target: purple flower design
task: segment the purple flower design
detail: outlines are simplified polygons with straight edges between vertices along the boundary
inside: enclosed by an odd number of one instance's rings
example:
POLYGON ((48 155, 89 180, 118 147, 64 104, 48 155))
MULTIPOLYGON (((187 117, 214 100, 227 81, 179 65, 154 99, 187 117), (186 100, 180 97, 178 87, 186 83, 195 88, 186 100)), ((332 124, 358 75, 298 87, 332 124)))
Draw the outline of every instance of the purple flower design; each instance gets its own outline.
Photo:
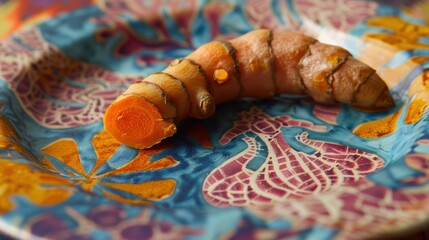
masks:
POLYGON ((38 215, 28 220, 25 228, 29 229, 30 234, 47 239, 87 240, 92 239, 92 234, 96 231, 98 232, 103 231, 110 235, 113 239, 122 239, 126 240, 141 239, 182 239, 190 235, 199 235, 203 232, 200 230, 173 224, 165 221, 155 221, 151 218, 149 210, 146 208, 141 209, 137 215, 130 216, 127 212, 121 205, 113 204, 105 204, 91 209, 86 213, 81 213, 72 208, 66 208, 65 213, 72 219, 65 220, 65 218, 49 213, 38 215))

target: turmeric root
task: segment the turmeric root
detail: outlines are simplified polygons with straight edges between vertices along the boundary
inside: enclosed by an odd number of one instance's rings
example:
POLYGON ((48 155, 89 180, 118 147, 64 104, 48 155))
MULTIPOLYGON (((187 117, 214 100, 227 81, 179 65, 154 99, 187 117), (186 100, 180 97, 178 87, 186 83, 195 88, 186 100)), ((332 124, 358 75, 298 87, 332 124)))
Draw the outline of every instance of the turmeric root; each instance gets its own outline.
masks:
POLYGON ((244 97, 269 98, 279 94, 307 94, 317 102, 324 103, 339 102, 349 104, 358 109, 365 111, 381 111, 394 107, 394 102, 386 85, 372 68, 358 61, 342 48, 321 43, 314 39, 299 33, 289 32, 274 32, 264 29, 256 30, 229 41, 215 41, 205 44, 183 59, 175 59, 165 70, 153 74, 141 81, 133 84, 107 108, 104 118, 105 129, 116 139, 126 145, 140 149, 149 148, 164 139, 173 135, 176 131, 176 123, 186 118, 204 119, 212 115, 215 111, 216 104, 244 97))

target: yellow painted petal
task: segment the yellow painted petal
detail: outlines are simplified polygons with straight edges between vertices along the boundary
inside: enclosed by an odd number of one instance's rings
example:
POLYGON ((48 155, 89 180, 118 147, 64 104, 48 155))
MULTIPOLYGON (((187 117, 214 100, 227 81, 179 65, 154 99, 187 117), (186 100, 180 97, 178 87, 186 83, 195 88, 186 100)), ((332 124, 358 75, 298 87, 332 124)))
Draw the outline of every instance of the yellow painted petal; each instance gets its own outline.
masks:
MULTIPOLYGON (((383 28, 390 30, 394 33, 393 34, 385 33, 372 35, 375 36, 379 36, 375 38, 381 38, 388 43, 397 46, 399 49, 405 43, 414 43, 418 46, 425 48, 429 45, 419 43, 417 38, 425 36, 429 34, 429 24, 423 25, 417 24, 403 20, 400 16, 379 16, 370 19, 366 21, 366 25, 373 26, 383 28), (390 35, 394 37, 390 39, 383 37, 385 35, 390 35), (401 37, 407 41, 400 40, 396 37, 401 37)), ((411 48, 417 48, 416 46, 411 48)))
MULTIPOLYGON (((424 24, 418 24, 406 21, 402 18, 398 16, 378 16, 367 20, 366 24, 380 28, 390 30, 388 33, 369 33, 364 36, 364 40, 371 42, 363 50, 360 54, 359 59, 365 62, 374 68, 378 70, 379 75, 384 79, 390 88, 397 85, 405 76, 409 74, 409 71, 417 66, 429 61, 429 56, 413 56, 406 62, 394 68, 384 68, 382 65, 391 60, 393 56, 402 50, 429 49, 429 44, 421 41, 420 38, 429 36, 429 21, 424 24)), ((425 89, 429 89, 429 71, 425 70, 423 74, 415 78, 408 90, 408 97, 417 92, 425 89)))
POLYGON ((14 150, 20 153, 25 153, 28 151, 21 146, 17 143, 20 140, 16 132, 11 124, 2 116, 0 116, 0 149, 5 150, 14 150))
POLYGON ((129 183, 116 183, 100 182, 102 185, 113 188, 130 193, 144 199, 159 200, 168 197, 172 194, 174 190, 176 185, 176 181, 171 179, 165 179, 161 180, 157 180, 135 184, 129 183))
POLYGON ((99 181, 99 179, 95 178, 89 178, 87 179, 81 179, 77 180, 77 181, 83 190, 88 192, 92 192, 94 187, 99 181))
POLYGON ((170 156, 164 157, 155 161, 151 161, 151 156, 160 153, 172 145, 170 144, 161 143, 149 149, 140 150, 137 156, 127 164, 122 167, 112 171, 102 176, 115 175, 134 172, 158 170, 173 166, 178 163, 170 156))
POLYGON ((391 133, 395 131, 396 129, 396 124, 401 112, 402 112, 402 109, 395 113, 384 118, 369 122, 364 123, 360 125, 354 130, 354 134, 364 138, 377 138, 391 133))
MULTIPOLYGON (((422 73, 413 80, 408 90, 408 96, 412 96, 414 94, 418 92, 425 91, 425 90, 429 91, 429 69, 425 69, 422 73)), ((429 58, 428 61, 429 63, 429 58)))
POLYGON ((364 39, 367 40, 371 39, 376 40, 379 42, 392 46, 399 50, 423 49, 429 49, 429 45, 420 43, 414 40, 415 39, 410 39, 404 36, 385 33, 370 33, 372 34, 367 34, 364 39))
POLYGON ((2 116, 0 116, 0 136, 3 136, 9 138, 13 138, 18 139, 18 137, 14 129, 10 123, 2 116))
POLYGON ((0 150, 10 150, 15 151, 15 152, 20 154, 21 156, 30 160, 38 160, 34 155, 21 145, 22 141, 21 140, 17 134, 13 126, 8 122, 6 118, 0 115, 0 150))
MULTIPOLYGON (((427 61, 427 57, 413 57, 407 62, 402 65, 390 70, 379 66, 381 62, 390 61, 392 55, 402 50, 425 49, 429 49, 429 44, 421 42, 419 38, 429 36, 429 22, 426 24, 418 24, 406 21, 398 16, 379 16, 368 19, 366 22, 367 25, 389 30, 389 33, 366 33, 363 39, 366 41, 371 42, 370 47, 384 52, 384 54, 379 54, 365 50, 364 53, 363 59, 368 61, 370 66, 378 70, 381 77, 386 80, 389 86, 390 87, 394 86, 399 80, 403 79, 404 73, 407 74, 416 64, 420 64, 424 61, 427 61), (376 63, 371 63, 374 59, 376 63), (384 48, 386 50, 379 50, 384 48), (377 60, 381 58, 382 60, 377 60)), ((416 93, 415 89, 418 89, 422 86, 414 85, 409 93, 410 94, 416 93)))
POLYGON ((407 124, 413 124, 420 120, 423 115, 424 112, 428 109, 429 105, 429 91, 423 91, 416 94, 416 95, 412 100, 407 110, 407 112, 404 121, 407 124))
MULTIPOLYGON (((3 214, 8 212, 14 208, 13 204, 9 198, 5 196, 0 196, 0 214, 3 214)), ((3 191, 1 190, 2 186, 0 186, 0 192, 3 191)))
POLYGON ((61 177, 52 173, 41 172, 37 171, 38 178, 41 184, 41 185, 48 186, 74 186, 74 184, 69 180, 61 177))
POLYGON ((82 165, 78 149, 76 142, 72 139, 62 139, 52 143, 41 149, 42 152, 53 157, 54 157, 73 169, 83 176, 86 175, 82 165))
POLYGON ((92 141, 95 151, 97 155, 97 161, 92 171, 91 175, 111 157, 117 150, 120 146, 120 143, 112 137, 111 136, 110 134, 105 131, 102 131, 93 137, 92 141))
POLYGON ((38 205, 45 206, 49 206, 57 204, 63 202, 68 199, 71 195, 72 193, 69 191, 64 189, 60 189, 42 188, 38 187, 33 189, 25 194, 33 203, 38 205))
POLYGON ((7 212, 13 209, 13 204, 10 199, 15 196, 23 196, 27 198, 32 202, 39 205, 54 205, 63 202, 71 196, 72 192, 70 189, 64 188, 72 185, 70 182, 56 175, 39 171, 34 169, 28 164, 9 161, 0 159, 0 214, 7 212))
POLYGON ((410 59, 417 64, 422 64, 429 61, 429 56, 414 56, 410 59))
MULTIPOLYGON (((366 138, 375 138, 383 136, 391 133, 396 130, 396 124, 399 116, 403 110, 403 108, 395 113, 384 118, 369 122, 359 125, 354 131, 355 134, 361 137, 366 138)), ((429 91, 421 91, 414 97, 408 107, 404 121, 407 124, 413 124, 420 120, 424 113, 429 107, 429 91)))

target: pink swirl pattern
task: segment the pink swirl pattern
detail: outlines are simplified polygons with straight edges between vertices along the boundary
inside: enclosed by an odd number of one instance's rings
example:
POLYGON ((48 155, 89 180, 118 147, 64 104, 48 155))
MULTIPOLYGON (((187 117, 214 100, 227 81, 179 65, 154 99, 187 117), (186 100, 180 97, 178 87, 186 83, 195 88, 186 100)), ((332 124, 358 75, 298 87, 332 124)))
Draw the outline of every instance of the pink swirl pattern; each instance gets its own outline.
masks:
POLYGON ((309 139, 307 131, 295 136, 297 141, 314 149, 314 153, 310 154, 296 150, 288 144, 280 129, 284 127, 300 127, 322 132, 326 131, 324 126, 315 125, 307 121, 294 119, 288 116, 271 117, 254 106, 249 112, 241 113, 241 119, 236 121, 233 128, 225 133, 220 140, 221 144, 227 144, 233 139, 249 131, 256 134, 268 148, 268 155, 264 164, 255 171, 249 169, 245 166, 259 153, 259 148, 255 139, 248 137, 242 138, 249 147, 236 156, 229 159, 223 164, 209 174, 204 183, 203 188, 205 199, 210 203, 217 206, 246 206, 250 205, 261 206, 288 199, 299 199, 303 197, 329 191, 338 186, 358 181, 364 176, 379 169, 383 166, 384 161, 376 155, 353 148, 335 143, 309 139))
MULTIPOLYGON (((135 54, 144 51, 155 51, 153 50, 165 51, 176 48, 185 47, 192 47, 191 27, 195 16, 195 10, 198 4, 196 0, 188 1, 182 0, 168 1, 164 0, 160 1, 145 1, 131 0, 127 1, 121 0, 106 0, 100 3, 100 8, 107 14, 94 20, 95 22, 104 26, 97 31, 97 40, 103 42, 115 36, 121 36, 122 40, 115 47, 115 57, 123 57, 135 54), (121 18, 125 14, 130 16, 137 21, 146 24, 155 30, 157 36, 148 38, 144 36, 130 27, 128 22, 121 18), (175 25, 175 30, 183 36, 183 39, 175 39, 171 34, 171 26, 161 16, 161 12, 168 12, 175 25)), ((141 56, 136 62, 142 66, 159 62, 169 62, 164 59, 159 59, 141 56)))
POLYGON ((336 229, 341 229, 335 239, 366 239, 383 234, 390 233, 396 230, 400 232, 405 223, 409 226, 426 220, 429 209, 426 205, 428 197, 428 194, 420 189, 400 190, 396 190, 378 185, 365 178, 360 178, 358 181, 337 187, 323 193, 317 194, 317 197, 311 196, 304 197, 297 201, 277 201, 272 204, 264 206, 248 206, 247 209, 266 219, 292 219, 292 229, 298 230, 319 224, 336 229))
POLYGON ((282 30, 297 31, 300 27, 298 22, 293 16, 291 9, 288 8, 286 1, 279 1, 279 6, 272 6, 273 1, 266 1, 251 0, 247 1, 244 9, 246 17, 252 25, 256 28, 266 28, 276 30, 282 30), (276 16, 274 10, 278 7, 277 11, 281 12, 281 16, 276 16))
POLYGON ((127 76, 111 72, 96 66, 78 62, 69 58, 59 50, 45 41, 36 28, 20 32, 15 36, 15 40, 9 40, 0 43, 0 78, 7 82, 18 98, 25 111, 41 125, 51 128, 66 128, 80 126, 101 121, 105 110, 110 104, 129 84, 142 78, 142 76, 127 76))
POLYGON ((294 3, 297 11, 304 20, 308 20, 319 25, 340 31, 348 32, 353 26, 372 16, 375 16, 378 5, 374 2, 370 1, 350 0, 334 0, 330 1, 308 0, 295 0, 294 3))
MULTIPOLYGON (((321 132, 327 131, 323 126, 318 126, 306 121, 294 119, 287 116, 272 117, 253 107, 250 111, 241 113, 241 118, 234 122, 234 126, 223 135, 220 142, 225 145, 240 136, 247 145, 246 149, 237 155, 227 160, 208 175, 203 184, 203 194, 206 201, 215 206, 224 207, 241 206, 266 220, 287 219, 293 221, 289 233, 297 232, 318 224, 341 230, 336 238, 343 239, 363 239, 395 229, 391 226, 401 226, 405 223, 422 222, 426 217, 429 209, 421 205, 427 200, 428 194, 422 189, 396 190, 377 184, 363 177, 382 168, 384 161, 375 154, 335 143, 309 139, 309 132, 304 132, 294 137, 299 142, 316 150, 311 154, 296 150, 287 143, 280 129, 284 127, 300 127, 321 132), (245 133, 254 132, 268 148, 265 162, 256 170, 247 167, 250 161, 259 155, 262 148, 254 138, 245 133)), ((423 173, 420 177, 407 179, 406 183, 421 183, 427 181, 427 158, 419 154, 412 154, 406 157, 409 166, 423 173)), ((421 141, 422 146, 427 143, 421 141)))

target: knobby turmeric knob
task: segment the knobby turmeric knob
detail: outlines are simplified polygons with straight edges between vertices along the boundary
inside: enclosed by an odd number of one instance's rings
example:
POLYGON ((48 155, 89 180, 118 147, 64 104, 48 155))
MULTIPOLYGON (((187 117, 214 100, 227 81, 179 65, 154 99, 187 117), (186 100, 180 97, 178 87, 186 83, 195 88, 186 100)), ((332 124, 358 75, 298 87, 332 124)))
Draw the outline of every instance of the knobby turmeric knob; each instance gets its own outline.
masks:
POLYGON ((202 115, 208 117, 214 114, 215 110, 215 103, 213 97, 210 95, 206 95, 200 98, 200 110, 202 115))

